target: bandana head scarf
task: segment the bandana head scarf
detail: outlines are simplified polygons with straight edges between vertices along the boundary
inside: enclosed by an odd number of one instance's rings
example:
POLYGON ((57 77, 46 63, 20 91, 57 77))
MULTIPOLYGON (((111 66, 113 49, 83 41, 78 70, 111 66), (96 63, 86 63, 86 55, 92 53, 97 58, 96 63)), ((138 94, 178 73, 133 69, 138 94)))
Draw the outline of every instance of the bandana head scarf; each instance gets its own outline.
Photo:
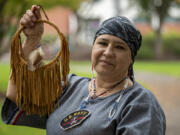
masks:
MULTIPOLYGON (((99 27, 95 35, 94 41, 95 41, 97 37, 104 34, 108 34, 113 35, 120 38, 121 39, 126 42, 129 47, 130 48, 133 62, 134 62, 135 58, 136 54, 137 56, 137 51, 138 51, 141 45, 142 38, 141 34, 132 23, 128 18, 120 16, 116 17, 114 17, 104 21, 99 27)), ((132 64, 129 68, 129 75, 132 80, 134 80, 133 67, 133 63, 132 64)))

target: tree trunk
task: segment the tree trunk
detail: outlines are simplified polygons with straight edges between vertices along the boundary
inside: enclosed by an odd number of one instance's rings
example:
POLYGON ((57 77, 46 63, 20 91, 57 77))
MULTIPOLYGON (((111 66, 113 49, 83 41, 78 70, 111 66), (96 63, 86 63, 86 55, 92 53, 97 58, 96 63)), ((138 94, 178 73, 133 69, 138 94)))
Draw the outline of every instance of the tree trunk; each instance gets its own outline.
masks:
POLYGON ((156 32, 155 47, 155 53, 156 59, 162 59, 163 57, 163 50, 162 39, 161 32, 161 28, 158 28, 158 30, 156 32))
MULTIPOLYGON (((2 0, 0 3, 0 43, 2 42, 3 36, 5 32, 4 31, 5 27, 4 22, 3 10, 7 2, 7 0, 2 0)), ((1 47, 1 44, 0 45, 1 47)))
POLYGON ((161 31, 162 31, 163 17, 159 14, 161 13, 158 13, 159 19, 159 26, 156 30, 156 34, 155 45, 155 53, 156 59, 160 60, 163 59, 163 48, 162 35, 161 31))

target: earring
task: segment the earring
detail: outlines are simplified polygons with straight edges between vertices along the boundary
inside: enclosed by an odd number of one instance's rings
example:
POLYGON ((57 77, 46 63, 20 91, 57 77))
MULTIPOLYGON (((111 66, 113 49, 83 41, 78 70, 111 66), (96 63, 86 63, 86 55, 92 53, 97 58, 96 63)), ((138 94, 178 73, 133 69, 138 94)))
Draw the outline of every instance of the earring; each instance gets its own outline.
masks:
POLYGON ((94 68, 92 64, 92 74, 91 87, 93 91, 93 95, 95 98, 96 94, 96 90, 95 81, 94 72, 94 68))
POLYGON ((92 79, 94 79, 94 68, 92 64, 92 79))

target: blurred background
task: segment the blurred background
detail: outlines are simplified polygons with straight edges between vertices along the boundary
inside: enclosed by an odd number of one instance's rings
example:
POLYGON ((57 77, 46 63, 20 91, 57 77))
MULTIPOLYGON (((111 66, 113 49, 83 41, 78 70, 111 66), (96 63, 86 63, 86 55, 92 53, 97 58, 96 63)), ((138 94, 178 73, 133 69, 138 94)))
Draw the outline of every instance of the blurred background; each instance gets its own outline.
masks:
MULTIPOLYGON (((71 72, 83 76, 91 77, 91 65, 90 58, 94 35, 99 24, 106 19, 115 16, 126 16, 132 21, 141 32, 143 37, 142 46, 136 59, 134 67, 135 69, 135 79, 155 94, 165 112, 167 123, 167 128, 166 135, 180 135, 180 127, 179 123, 180 119, 180 107, 179 105, 180 101, 179 96, 180 98, 180 0, 49 0, 0 0, 0 108, 1 108, 7 87, 10 69, 9 67, 10 53, 10 46, 12 38, 19 26, 19 21, 27 9, 31 8, 32 5, 37 4, 43 6, 50 21, 57 25, 60 30, 66 37, 69 43, 71 55, 71 62, 70 64, 71 72)), ((60 47, 60 40, 55 30, 49 25, 45 24, 45 31, 41 41, 43 51, 45 52, 45 60, 51 60, 56 55, 60 47)), ((33 128, 9 126, 6 125, 0 121, 0 135, 22 135, 27 134, 42 135, 46 134, 44 130, 35 129, 33 128)), ((23 41, 24 37, 22 34, 21 38, 23 41)), ((42 12, 43 19, 46 19, 43 14, 42 12)))

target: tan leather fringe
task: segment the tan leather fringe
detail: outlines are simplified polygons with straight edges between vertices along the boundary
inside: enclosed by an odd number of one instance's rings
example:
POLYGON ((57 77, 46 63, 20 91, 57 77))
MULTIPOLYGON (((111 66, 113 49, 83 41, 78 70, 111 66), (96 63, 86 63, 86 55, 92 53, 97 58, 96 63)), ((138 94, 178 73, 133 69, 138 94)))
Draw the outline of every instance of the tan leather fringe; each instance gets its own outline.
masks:
POLYGON ((21 31, 25 28, 23 26, 18 29, 13 38, 11 42, 11 59, 10 63, 12 72, 12 74, 11 78, 16 85, 17 91, 17 97, 16 99, 18 107, 23 110, 28 114, 38 114, 41 116, 48 114, 50 114, 55 108, 55 102, 59 97, 61 95, 62 87, 62 81, 64 81, 65 85, 68 85, 67 76, 69 72, 69 47, 66 39, 62 33, 61 33, 57 27, 57 26, 50 22, 45 20, 38 20, 37 23, 41 22, 46 23, 52 26, 57 30, 59 37, 61 40, 60 49, 58 53, 54 59, 50 62, 47 64, 37 68, 33 71, 28 70, 28 66, 27 61, 25 61, 22 55, 23 54, 22 50, 22 46, 20 40, 20 35, 21 31))

